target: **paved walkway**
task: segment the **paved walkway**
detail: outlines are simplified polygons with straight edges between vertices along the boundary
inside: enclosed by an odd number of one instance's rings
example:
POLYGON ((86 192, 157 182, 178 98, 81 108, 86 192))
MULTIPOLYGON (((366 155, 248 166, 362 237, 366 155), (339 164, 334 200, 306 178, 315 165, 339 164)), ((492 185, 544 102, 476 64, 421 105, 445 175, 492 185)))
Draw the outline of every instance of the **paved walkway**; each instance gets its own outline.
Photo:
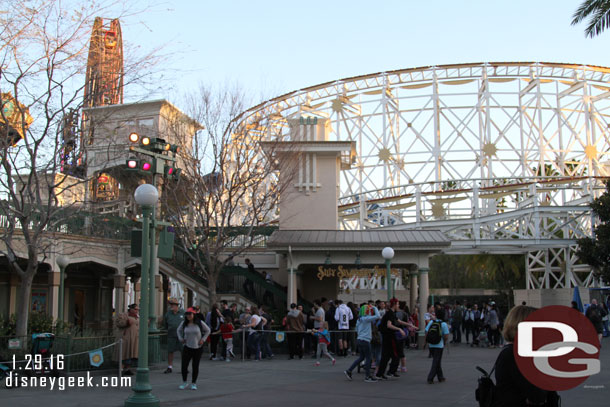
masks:
MULTIPOLYGON (((181 379, 179 373, 163 374, 161 369, 152 370, 151 377, 153 391, 164 407, 175 406, 287 406, 294 407, 321 404, 335 407, 346 406, 352 407, 393 405, 454 407, 475 406, 474 393, 478 376, 475 366, 479 365, 489 370, 494 362, 499 350, 471 348, 465 345, 453 345, 443 357, 443 368, 447 379, 446 383, 428 385, 425 379, 430 366, 426 352, 416 350, 407 352, 408 370, 401 378, 379 383, 364 383, 362 374, 354 374, 354 382, 347 381, 342 372, 353 362, 353 357, 339 358, 335 367, 325 359, 320 367, 315 367, 311 358, 289 361, 283 356, 271 361, 235 361, 231 362, 202 360, 197 391, 177 389, 181 379)), ((49 390, 41 389, 0 389, 0 405, 8 407, 36 406, 56 407, 85 406, 89 407, 122 406, 124 401, 132 392, 129 388, 113 389, 96 387, 84 389, 49 390)), ((605 338, 601 356, 601 373, 590 378, 582 385, 569 391, 562 392, 563 406, 606 406, 610 397, 610 338, 605 338)), ((93 382, 98 384, 102 377, 94 376, 93 382)))

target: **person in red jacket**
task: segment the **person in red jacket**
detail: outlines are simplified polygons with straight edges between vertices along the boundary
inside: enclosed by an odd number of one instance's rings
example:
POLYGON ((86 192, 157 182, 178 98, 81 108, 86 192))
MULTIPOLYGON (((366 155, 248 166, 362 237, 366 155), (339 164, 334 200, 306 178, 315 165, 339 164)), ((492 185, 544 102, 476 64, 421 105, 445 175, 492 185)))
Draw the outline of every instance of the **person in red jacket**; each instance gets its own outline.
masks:
POLYGON ((231 358, 235 358, 233 351, 233 336, 234 332, 237 332, 234 327, 232 323, 232 319, 230 316, 226 316, 224 322, 221 324, 220 329, 223 341, 225 345, 225 349, 223 353, 226 355, 226 361, 229 362, 231 361, 231 358))

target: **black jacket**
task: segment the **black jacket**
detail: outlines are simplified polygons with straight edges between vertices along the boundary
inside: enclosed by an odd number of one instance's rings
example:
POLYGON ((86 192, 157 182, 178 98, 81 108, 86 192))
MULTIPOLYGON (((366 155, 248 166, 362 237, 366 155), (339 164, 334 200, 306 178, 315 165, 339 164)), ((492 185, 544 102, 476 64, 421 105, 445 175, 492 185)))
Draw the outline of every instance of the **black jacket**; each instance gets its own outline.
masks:
POLYGON ((533 405, 542 403, 546 400, 548 392, 538 388, 532 384, 521 374, 515 361, 512 344, 507 344, 497 357, 495 370, 496 386, 496 390, 493 407, 516 407, 527 406, 526 400, 529 400, 533 405))

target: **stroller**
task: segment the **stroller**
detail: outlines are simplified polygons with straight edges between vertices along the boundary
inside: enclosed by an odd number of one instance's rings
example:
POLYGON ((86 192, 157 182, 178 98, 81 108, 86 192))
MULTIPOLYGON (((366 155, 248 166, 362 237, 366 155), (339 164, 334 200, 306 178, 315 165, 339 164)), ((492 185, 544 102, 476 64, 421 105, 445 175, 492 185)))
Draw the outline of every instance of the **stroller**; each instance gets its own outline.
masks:
POLYGON ((487 331, 484 329, 479 332, 479 333, 477 337, 473 341, 473 345, 470 346, 486 347, 489 348, 490 346, 490 342, 489 340, 487 331))
POLYGON ((49 359, 53 357, 51 350, 54 341, 55 335, 51 333, 41 333, 39 334, 32 334, 32 345, 30 353, 32 357, 32 369, 27 371, 27 374, 32 375, 39 375, 50 374, 55 377, 59 376, 59 371, 55 365, 49 359), (34 363, 36 355, 41 355, 42 359, 42 364, 34 363))
POLYGON ((32 346, 29 355, 32 356, 25 361, 18 361, 18 367, 4 364, 0 364, 0 382, 5 381, 7 387, 19 387, 21 382, 20 379, 21 376, 30 376, 51 373, 55 378, 58 374, 58 369, 51 369, 52 364, 48 359, 51 355, 50 351, 54 339, 54 335, 50 333, 32 334, 32 346), (37 359, 36 355, 41 355, 37 359), (10 377, 10 381, 6 379, 10 377))

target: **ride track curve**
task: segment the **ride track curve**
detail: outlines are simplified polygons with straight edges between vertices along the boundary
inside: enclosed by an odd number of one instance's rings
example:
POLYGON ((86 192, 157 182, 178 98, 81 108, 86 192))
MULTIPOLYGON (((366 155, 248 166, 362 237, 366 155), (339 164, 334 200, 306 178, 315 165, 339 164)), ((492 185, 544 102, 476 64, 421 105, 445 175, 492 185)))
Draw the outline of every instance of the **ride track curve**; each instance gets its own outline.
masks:
POLYGON ((579 264, 575 252, 577 238, 591 235, 594 221, 588 204, 604 190, 603 181, 610 176, 610 68, 587 65, 540 62, 491 62, 432 66, 397 70, 341 79, 294 91, 262 103, 244 112, 240 119, 252 140, 286 140, 290 134, 289 120, 309 117, 328 120, 331 141, 356 141, 356 156, 350 169, 342 171, 341 194, 338 208, 342 229, 357 229, 379 227, 398 229, 442 230, 453 241, 448 253, 527 253, 527 288, 555 288, 594 285, 598 282, 587 265, 579 264))

